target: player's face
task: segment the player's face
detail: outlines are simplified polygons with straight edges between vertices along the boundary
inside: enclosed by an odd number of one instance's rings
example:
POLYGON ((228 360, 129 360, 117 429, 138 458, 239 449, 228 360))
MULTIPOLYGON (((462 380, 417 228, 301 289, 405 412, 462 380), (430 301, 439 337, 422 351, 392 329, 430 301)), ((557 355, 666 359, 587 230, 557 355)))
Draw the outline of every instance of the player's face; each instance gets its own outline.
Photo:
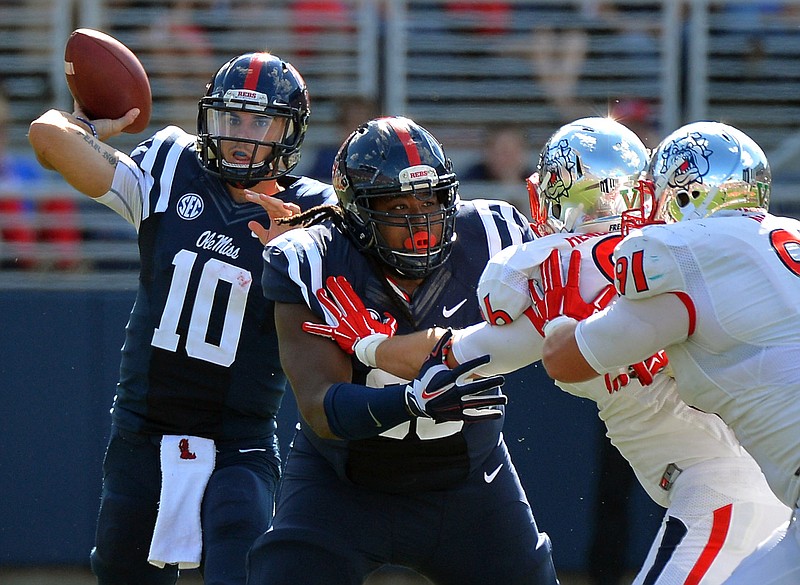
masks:
POLYGON ((217 127, 214 133, 227 138, 221 141, 222 156, 227 162, 242 165, 257 164, 265 160, 272 150, 271 146, 255 145, 256 142, 261 143, 282 142, 288 120, 281 117, 272 117, 267 115, 247 112, 228 112, 217 112, 217 127))
POLYGON ((375 211, 385 213, 378 229, 389 247, 394 250, 422 254, 427 253, 428 247, 438 244, 442 238, 444 214, 443 206, 433 194, 415 194, 399 195, 376 198, 371 204, 375 211))

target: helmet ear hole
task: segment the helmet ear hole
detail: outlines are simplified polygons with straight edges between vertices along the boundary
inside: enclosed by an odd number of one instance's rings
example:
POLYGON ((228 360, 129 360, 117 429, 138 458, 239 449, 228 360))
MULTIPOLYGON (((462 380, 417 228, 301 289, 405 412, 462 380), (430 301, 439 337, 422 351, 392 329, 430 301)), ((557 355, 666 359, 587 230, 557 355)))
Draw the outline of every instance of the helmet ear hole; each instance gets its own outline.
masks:
MULTIPOLYGON (((676 202, 678 206, 682 208, 687 206, 690 202, 690 197, 687 191, 682 190, 677 192, 675 196, 676 202)), ((693 197, 696 198, 699 194, 695 191, 693 194, 693 197)))

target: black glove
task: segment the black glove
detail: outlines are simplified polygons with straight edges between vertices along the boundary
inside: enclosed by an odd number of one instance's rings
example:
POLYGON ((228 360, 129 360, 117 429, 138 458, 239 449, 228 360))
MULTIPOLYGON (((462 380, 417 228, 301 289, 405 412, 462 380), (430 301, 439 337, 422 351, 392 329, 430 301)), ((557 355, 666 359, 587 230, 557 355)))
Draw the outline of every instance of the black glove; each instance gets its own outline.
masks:
POLYGON ((406 386, 405 396, 407 409, 413 416, 430 418, 437 422, 450 421, 477 421, 498 418, 504 413, 496 407, 507 403, 507 397, 503 394, 479 394, 490 389, 502 386, 504 379, 502 375, 466 380, 475 370, 490 361, 490 355, 485 355, 462 364, 451 370, 443 363, 452 343, 452 331, 448 330, 434 347, 421 369, 417 378, 406 386))

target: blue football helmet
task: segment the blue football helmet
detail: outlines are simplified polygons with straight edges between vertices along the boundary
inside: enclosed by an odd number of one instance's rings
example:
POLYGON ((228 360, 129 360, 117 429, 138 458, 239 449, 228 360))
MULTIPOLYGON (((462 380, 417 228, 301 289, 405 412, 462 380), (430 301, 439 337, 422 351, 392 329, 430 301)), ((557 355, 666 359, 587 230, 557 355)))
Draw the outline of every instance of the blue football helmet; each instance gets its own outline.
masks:
POLYGON ((262 181, 275 179, 290 172, 298 163, 310 113, 309 98, 305 82, 292 65, 269 53, 261 52, 239 55, 223 65, 208 84, 206 94, 199 102, 198 125, 198 152, 205 169, 237 188, 251 187, 262 181))
POLYGON ((442 265, 449 256, 455 236, 455 217, 458 200, 458 180, 451 163, 437 139, 426 129, 406 117, 385 117, 372 120, 361 126, 344 141, 336 157, 333 170, 333 183, 349 234, 360 249, 377 257, 400 275, 407 278, 423 278, 442 265), (402 249, 391 248, 381 234, 380 225, 397 227, 398 215, 374 209, 372 203, 376 198, 409 194, 424 202, 433 197, 440 204, 438 210, 428 213, 409 213, 402 216, 409 233, 406 246, 402 249), (441 239, 433 236, 441 225, 441 239))

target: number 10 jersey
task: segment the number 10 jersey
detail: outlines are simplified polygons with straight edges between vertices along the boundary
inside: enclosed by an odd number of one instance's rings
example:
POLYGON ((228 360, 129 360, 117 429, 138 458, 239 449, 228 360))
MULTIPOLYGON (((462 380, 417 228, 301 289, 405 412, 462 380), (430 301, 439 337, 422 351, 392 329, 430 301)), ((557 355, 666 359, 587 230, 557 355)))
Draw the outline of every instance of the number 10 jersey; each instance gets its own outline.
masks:
MULTIPOLYGON (((272 435, 286 381, 279 363, 272 304, 263 297, 261 283, 263 246, 247 226, 252 219, 268 226, 267 212, 254 203, 235 204, 221 181, 203 170, 196 153, 195 137, 175 127, 165 128, 137 147, 130 157, 121 156, 110 192, 98 199, 137 227, 141 264, 138 294, 127 325, 118 387, 113 412, 114 424, 129 431, 157 434, 188 434, 221 440, 272 435)), ((310 179, 286 176, 278 181, 284 189, 275 197, 298 204, 303 210, 336 200, 330 186, 310 179)))

